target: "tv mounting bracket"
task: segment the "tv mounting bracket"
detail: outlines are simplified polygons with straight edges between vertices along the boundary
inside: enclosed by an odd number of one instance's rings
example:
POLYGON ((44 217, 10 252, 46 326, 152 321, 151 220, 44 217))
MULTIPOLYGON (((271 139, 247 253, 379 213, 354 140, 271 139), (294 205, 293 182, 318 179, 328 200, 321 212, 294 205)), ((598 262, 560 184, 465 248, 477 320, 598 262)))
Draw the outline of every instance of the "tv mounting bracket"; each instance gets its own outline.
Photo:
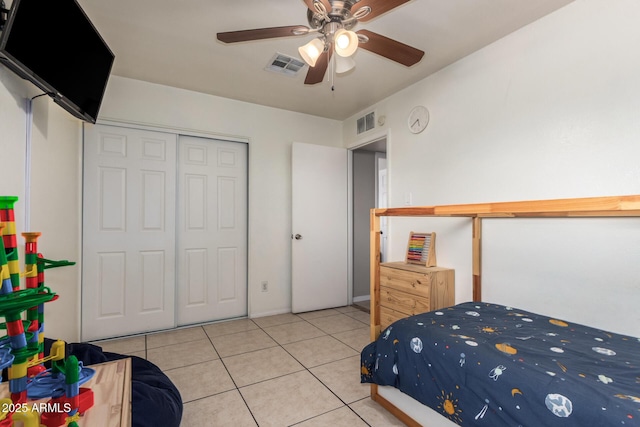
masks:
POLYGON ((9 13, 9 10, 5 8, 5 4, 4 0, 0 1, 0 31, 2 31, 6 22, 7 18, 7 14, 9 13))

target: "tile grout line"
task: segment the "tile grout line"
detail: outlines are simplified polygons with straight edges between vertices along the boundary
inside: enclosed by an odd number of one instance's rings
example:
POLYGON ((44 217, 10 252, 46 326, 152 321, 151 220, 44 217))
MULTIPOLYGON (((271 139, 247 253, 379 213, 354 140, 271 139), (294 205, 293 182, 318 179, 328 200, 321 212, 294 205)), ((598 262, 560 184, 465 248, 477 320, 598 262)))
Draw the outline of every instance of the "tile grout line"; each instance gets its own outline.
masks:
MULTIPOLYGON (((311 368, 306 366, 292 354, 282 345, 278 343, 279 346, 296 361, 333 395, 343 404, 341 407, 325 412, 295 423, 290 426, 294 426, 321 416, 344 407, 346 407, 365 423, 368 427, 372 426, 364 420, 354 409, 350 407, 350 404, 341 399, 335 392, 311 371, 311 369, 344 360, 355 356, 350 356, 340 359, 315 366, 311 368)), ((325 332, 325 335, 331 337, 345 345, 352 349, 352 347, 342 342, 331 334, 325 332)), ((311 325, 316 326, 304 319, 302 319, 311 325)), ((297 342, 301 342, 306 340, 295 341, 297 342)), ((291 374, 279 376, 283 377, 291 374)), ((358 399, 352 403, 359 401, 358 399)), ((264 329, 263 331, 268 334, 264 329)), ((340 332, 346 332, 345 330, 340 332)), ((301 373, 302 371, 296 371, 301 373)))
MULTIPOLYGON (((310 369, 315 368, 319 366, 323 366, 327 364, 347 359, 347 357, 330 362, 329 362, 310 368, 306 366, 285 348, 284 345, 274 339, 274 337, 267 332, 265 328, 288 325, 295 323, 299 323, 299 321, 288 322, 277 325, 271 325, 263 327, 256 323, 257 322, 252 321, 255 325, 276 342, 277 346, 281 348, 284 351, 298 363, 302 366, 303 369, 276 377, 243 386, 246 387, 272 380, 276 378, 281 378, 293 374, 293 373, 304 372, 305 370, 312 376, 334 396, 342 403, 341 407, 319 414, 304 420, 298 422, 291 425, 294 426, 303 422, 316 418, 325 414, 341 408, 346 406, 368 426, 370 425, 365 421, 344 401, 319 378, 312 373, 310 369)), ((328 333, 310 322, 308 320, 296 315, 300 319, 310 325, 318 329, 325 334, 321 336, 329 336, 350 348, 352 347, 344 343, 335 337, 334 338, 333 334, 328 333)), ((255 423, 259 425, 247 403, 238 387, 237 389, 249 411, 254 419, 255 423)), ((288 343, 289 344, 306 341, 308 340, 304 340, 295 341, 288 343)), ((332 315, 328 315, 326 316, 322 316, 310 319, 311 320, 324 317, 328 317, 332 315)), ((230 377, 231 373, 227 370, 230 377)), ((232 380, 235 386, 236 383, 232 380)), ((339 331, 342 332, 348 332, 346 331, 339 331)), ((344 314, 343 312, 338 314, 344 314)), ((355 356, 348 356, 353 357, 355 356)))
MULTIPOLYGON (((346 406, 359 418, 368 426, 370 426, 350 405, 343 400, 329 387, 319 378, 310 371, 312 369, 332 363, 338 362, 355 356, 349 356, 311 367, 307 367, 283 346, 286 345, 305 341, 325 336, 329 336, 340 343, 357 352, 357 349, 335 337, 333 333, 329 333, 320 328, 309 321, 333 316, 344 315, 363 324, 363 327, 367 327, 367 324, 354 317, 342 312, 336 313, 328 313, 324 316, 313 317, 308 320, 292 313, 298 320, 272 325, 262 326, 249 318, 245 318, 248 320, 271 339, 275 342, 275 346, 241 353, 224 357, 232 357, 272 348, 279 347, 303 368, 294 372, 243 386, 247 387, 277 378, 281 378, 294 373, 307 371, 334 396, 343 404, 340 407, 314 416, 291 425, 295 425, 318 417, 346 406), (288 325, 302 321, 306 322, 309 325, 321 331, 324 335, 307 339, 303 339, 284 344, 279 342, 265 330, 267 328, 288 325)), ((237 384, 226 365, 225 361, 216 348, 212 338, 207 332, 203 325, 199 325, 217 355, 232 383, 234 388, 198 398, 182 404, 191 403, 234 390, 239 394, 255 423, 259 426, 258 422, 246 401, 237 384)), ((149 334, 145 334, 145 360, 148 356, 148 338, 149 334)), ((230 332, 218 336, 224 336, 249 331, 239 331, 237 332, 230 332)), ((354 331, 360 328, 356 328, 334 333, 340 333, 354 331)), ((173 344, 168 344, 162 346, 154 347, 154 349, 168 346, 173 344)), ((353 404, 367 397, 354 401, 353 404)), ((170 371, 178 368, 173 368, 166 371, 170 371)), ((198 363, 195 363, 187 366, 192 366, 198 363)))
MULTIPOLYGON (((236 382, 222 357, 218 352, 213 343, 208 335, 205 329, 205 333, 210 341, 212 346, 218 355, 221 362, 224 368, 232 382, 235 388, 235 390, 241 398, 244 404, 257 426, 260 426, 253 412, 246 401, 245 397, 241 392, 236 382)), ((209 397, 211 396, 206 396, 209 397)))

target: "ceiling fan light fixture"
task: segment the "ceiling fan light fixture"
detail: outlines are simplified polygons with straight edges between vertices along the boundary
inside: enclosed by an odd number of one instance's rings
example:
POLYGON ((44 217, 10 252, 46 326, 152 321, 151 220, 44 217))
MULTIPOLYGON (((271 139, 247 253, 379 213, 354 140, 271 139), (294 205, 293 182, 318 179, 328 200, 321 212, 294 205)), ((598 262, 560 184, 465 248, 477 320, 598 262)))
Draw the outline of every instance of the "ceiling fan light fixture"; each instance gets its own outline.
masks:
POLYGON ((358 47, 358 36, 355 32, 348 30, 342 29, 336 31, 334 36, 335 50, 338 55, 344 57, 348 57, 354 54, 358 47))
POLYGON ((344 57, 337 55, 335 57, 335 70, 336 74, 341 74, 349 71, 354 68, 356 64, 354 59, 351 57, 344 57))
POLYGON ((310 67, 314 67, 319 56, 323 53, 324 49, 324 42, 317 37, 306 44, 298 48, 299 53, 303 59, 310 67))

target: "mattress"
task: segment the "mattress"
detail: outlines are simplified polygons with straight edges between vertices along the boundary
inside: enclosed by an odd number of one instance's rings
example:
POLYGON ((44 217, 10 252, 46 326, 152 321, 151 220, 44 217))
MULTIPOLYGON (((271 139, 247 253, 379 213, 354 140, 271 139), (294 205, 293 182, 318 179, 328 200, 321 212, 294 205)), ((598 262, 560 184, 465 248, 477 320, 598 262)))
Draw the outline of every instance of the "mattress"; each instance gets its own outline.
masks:
POLYGON ((378 339, 364 348, 361 354, 361 382, 393 386, 461 426, 534 426, 564 427, 607 426, 640 426, 640 339, 613 333, 501 305, 475 302, 463 304, 402 319, 383 330, 378 339))

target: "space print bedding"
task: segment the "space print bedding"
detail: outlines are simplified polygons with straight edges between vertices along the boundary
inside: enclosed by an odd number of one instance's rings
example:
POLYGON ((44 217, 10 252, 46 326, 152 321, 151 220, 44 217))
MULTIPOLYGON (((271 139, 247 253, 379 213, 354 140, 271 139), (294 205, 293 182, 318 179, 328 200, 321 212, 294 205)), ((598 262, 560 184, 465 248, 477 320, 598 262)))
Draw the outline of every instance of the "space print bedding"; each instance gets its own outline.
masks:
POLYGON ((393 386, 461 426, 528 426, 532 427, 640 426, 640 339, 604 331, 501 305, 473 302, 413 316, 397 321, 381 332, 379 338, 364 348, 361 354, 361 382, 393 386))

